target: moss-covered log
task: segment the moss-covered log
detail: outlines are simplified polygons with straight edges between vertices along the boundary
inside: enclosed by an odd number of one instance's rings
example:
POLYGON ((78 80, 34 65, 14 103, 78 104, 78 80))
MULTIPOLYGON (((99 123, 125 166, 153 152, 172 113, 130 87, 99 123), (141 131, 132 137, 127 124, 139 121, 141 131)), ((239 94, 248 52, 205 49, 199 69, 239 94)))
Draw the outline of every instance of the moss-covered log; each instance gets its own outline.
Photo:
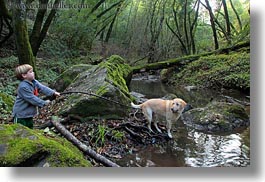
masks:
POLYGON ((222 54, 226 53, 227 54, 231 51, 235 51, 245 47, 249 49, 250 45, 250 41, 246 41, 229 47, 219 49, 211 52, 203 53, 202 54, 186 56, 178 58, 171 59, 164 61, 143 65, 141 65, 133 67, 133 73, 137 73, 141 71, 142 70, 148 71, 149 70, 155 70, 173 67, 176 66, 181 67, 193 61, 197 60, 201 57, 206 56, 217 54, 222 54))

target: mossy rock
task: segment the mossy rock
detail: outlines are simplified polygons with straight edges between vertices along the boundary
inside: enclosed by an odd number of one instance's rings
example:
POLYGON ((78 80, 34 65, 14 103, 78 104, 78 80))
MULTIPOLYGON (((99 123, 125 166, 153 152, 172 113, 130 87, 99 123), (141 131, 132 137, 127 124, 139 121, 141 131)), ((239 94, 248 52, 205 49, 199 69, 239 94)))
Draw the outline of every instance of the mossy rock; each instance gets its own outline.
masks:
POLYGON ((81 152, 73 145, 65 139, 54 136, 53 137, 45 136, 41 130, 32 130, 19 124, 15 124, 11 125, 1 124, 0 127, 0 166, 13 167, 17 166, 24 167, 84 167, 90 167, 92 166, 89 161, 86 160, 81 152))
POLYGON ((55 82, 50 85, 50 87, 55 89, 56 90, 60 92, 64 91, 75 79, 78 75, 79 74, 91 68, 92 66, 88 64, 78 64, 80 65, 75 65, 71 67, 65 71, 57 78, 55 82))
POLYGON ((107 60, 102 62, 98 65, 101 66, 99 67, 106 68, 108 72, 108 79, 110 79, 114 84, 124 88, 127 90, 126 86, 129 86, 133 74, 132 69, 128 64, 126 64, 124 59, 117 55, 112 55, 112 56, 106 59, 107 60))
POLYGON ((238 129, 249 126, 250 122, 248 114, 246 112, 244 107, 240 105, 236 104, 221 102, 211 102, 213 103, 209 103, 206 107, 202 108, 196 108, 186 112, 183 115, 183 120, 185 124, 196 129, 200 131, 213 133, 218 132, 233 132, 238 129))
POLYGON ((91 95, 79 94, 66 95, 65 99, 66 99, 60 112, 63 116, 72 115, 77 115, 83 118, 95 118, 116 119, 124 117, 128 114, 128 109, 122 105, 129 105, 132 99, 133 99, 129 92, 128 85, 131 79, 131 75, 132 71, 130 66, 126 64, 124 60, 120 57, 115 55, 102 62, 99 65, 95 65, 91 68, 79 74, 73 82, 69 85, 65 91, 79 91, 96 94, 99 98, 91 95), (100 98, 99 97, 103 97, 109 99, 110 101, 100 98), (119 102, 120 104, 113 103, 111 101, 119 102))
POLYGON ((168 78, 170 74, 168 74, 169 70, 168 72, 169 69, 162 69, 160 73, 160 76, 161 82, 165 83, 168 82, 168 78))

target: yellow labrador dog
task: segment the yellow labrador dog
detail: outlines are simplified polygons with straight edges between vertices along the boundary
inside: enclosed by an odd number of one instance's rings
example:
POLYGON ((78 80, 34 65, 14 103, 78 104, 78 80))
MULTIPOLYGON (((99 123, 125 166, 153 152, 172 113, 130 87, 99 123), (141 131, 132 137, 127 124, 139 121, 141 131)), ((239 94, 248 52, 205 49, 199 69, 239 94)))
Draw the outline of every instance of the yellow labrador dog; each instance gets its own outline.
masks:
MULTIPOLYGON (((166 125, 168 137, 172 139, 172 135, 170 131, 171 130, 172 122, 177 121, 178 119, 181 115, 186 105, 187 105, 186 102, 179 98, 176 98, 172 100, 154 99, 150 99, 143 103, 139 105, 135 105, 134 103, 131 103, 131 106, 136 109, 142 109, 142 111, 144 115, 148 121, 148 128, 152 133, 151 124, 153 118, 153 114, 155 114, 159 116, 165 117, 166 121, 166 125)), ((155 119, 154 124, 154 125, 158 132, 162 133, 161 132, 157 125, 158 121, 156 120, 155 119)))

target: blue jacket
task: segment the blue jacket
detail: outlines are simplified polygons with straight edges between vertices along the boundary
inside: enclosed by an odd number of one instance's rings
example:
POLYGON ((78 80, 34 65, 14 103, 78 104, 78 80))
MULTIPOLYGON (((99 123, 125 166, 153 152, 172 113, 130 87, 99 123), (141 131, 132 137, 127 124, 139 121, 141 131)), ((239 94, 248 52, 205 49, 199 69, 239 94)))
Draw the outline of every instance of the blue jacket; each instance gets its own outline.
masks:
POLYGON ((13 116, 19 118, 29 118, 35 116, 37 113, 37 107, 43 107, 46 103, 46 102, 38 97, 38 92, 45 94, 46 96, 50 96, 54 94, 55 91, 43 85, 36 80, 33 80, 32 82, 25 80, 24 80, 18 85, 17 95, 13 108, 13 116))

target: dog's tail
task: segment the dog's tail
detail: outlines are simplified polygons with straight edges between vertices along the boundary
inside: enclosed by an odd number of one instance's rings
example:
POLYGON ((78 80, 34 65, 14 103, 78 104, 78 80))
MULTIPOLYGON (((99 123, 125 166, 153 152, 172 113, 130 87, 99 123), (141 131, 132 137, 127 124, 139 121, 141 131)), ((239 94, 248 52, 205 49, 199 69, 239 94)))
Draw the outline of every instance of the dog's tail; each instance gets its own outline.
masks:
POLYGON ((131 106, 136 109, 141 109, 141 103, 140 105, 136 105, 132 102, 131 101, 131 106))

